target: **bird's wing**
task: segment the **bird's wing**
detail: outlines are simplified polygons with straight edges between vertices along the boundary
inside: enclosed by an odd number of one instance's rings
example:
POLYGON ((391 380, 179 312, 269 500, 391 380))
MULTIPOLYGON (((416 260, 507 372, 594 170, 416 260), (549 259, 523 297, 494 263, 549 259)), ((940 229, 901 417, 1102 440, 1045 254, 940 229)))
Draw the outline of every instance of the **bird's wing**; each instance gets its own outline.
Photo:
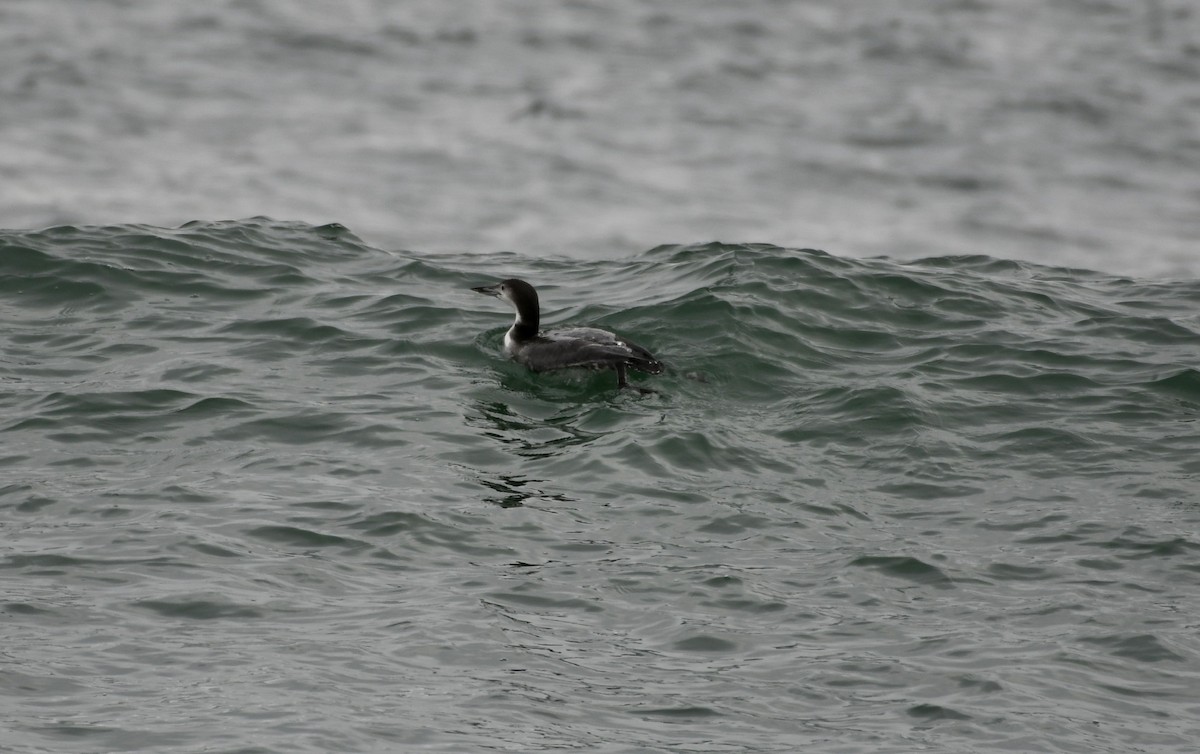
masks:
POLYGON ((662 371, 662 364, 647 349, 607 331, 596 328, 580 327, 571 327, 549 331, 541 335, 551 347, 560 343, 564 353, 576 351, 577 358, 572 359, 571 367, 595 363, 623 364, 640 371, 657 374, 662 371))

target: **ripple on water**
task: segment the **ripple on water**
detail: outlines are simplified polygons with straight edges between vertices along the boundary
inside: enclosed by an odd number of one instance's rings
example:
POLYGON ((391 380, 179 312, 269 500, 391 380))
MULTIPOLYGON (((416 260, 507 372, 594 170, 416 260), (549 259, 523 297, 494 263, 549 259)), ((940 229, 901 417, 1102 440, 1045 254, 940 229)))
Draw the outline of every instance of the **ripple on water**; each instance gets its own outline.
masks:
MULTIPOLYGON (((1187 617, 1196 611, 1196 440, 1195 285, 1162 286, 980 257, 856 260, 759 244, 663 247, 615 264, 496 255, 408 256, 377 251, 337 230, 258 220, 170 229, 76 228, 21 236, 7 269, 30 284, 0 282, 7 341, 0 369, 0 510, 5 518, 6 645, 28 677, 85 679, 54 702, 56 721, 114 720, 111 732, 21 733, 43 750, 76 735, 81 750, 119 749, 133 730, 179 731, 185 748, 245 747, 247 729, 269 749, 398 749, 794 750, 798 748, 1086 751, 1190 746, 1197 669, 1187 617), (506 266, 547 283, 553 318, 601 321, 661 350, 671 365, 650 396, 614 390, 612 375, 534 375, 498 354, 503 325, 468 289, 506 266), (605 301, 585 297, 598 283, 614 291, 605 301), (211 717, 178 716, 180 702, 211 717)), ((16 704, 14 718, 40 719, 46 697, 16 704)))

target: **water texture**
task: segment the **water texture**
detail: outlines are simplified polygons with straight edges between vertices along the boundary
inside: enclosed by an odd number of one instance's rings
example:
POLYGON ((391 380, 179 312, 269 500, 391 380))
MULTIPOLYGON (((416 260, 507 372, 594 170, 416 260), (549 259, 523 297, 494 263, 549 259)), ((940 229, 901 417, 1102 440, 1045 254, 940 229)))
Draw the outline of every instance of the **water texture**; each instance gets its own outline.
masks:
POLYGON ((596 751, 600 752, 1191 751, 1200 737, 1200 537, 1200 281, 1132 278, 975 255, 856 259, 761 244, 665 245, 617 260, 379 251, 342 228, 255 219, 161 228, 139 225, 0 231, 0 750, 18 752, 596 751), (546 321, 607 325, 647 346, 671 365, 664 377, 634 376, 655 394, 616 391, 613 375, 533 375, 501 358, 499 344, 512 312, 468 288, 515 274, 539 285, 546 321))
POLYGON ((844 256, 938 256, 974 253, 1142 276, 1200 277, 1200 188, 1200 13, 1194 0, 955 0, 658 1, 652 0, 407 0, 155 2, 151 0, 7 0, 0 9, 0 228, 133 223, 164 225, 257 215, 346 225, 374 246, 444 252, 516 250, 526 254, 618 259, 661 243, 719 240, 826 248, 844 256))

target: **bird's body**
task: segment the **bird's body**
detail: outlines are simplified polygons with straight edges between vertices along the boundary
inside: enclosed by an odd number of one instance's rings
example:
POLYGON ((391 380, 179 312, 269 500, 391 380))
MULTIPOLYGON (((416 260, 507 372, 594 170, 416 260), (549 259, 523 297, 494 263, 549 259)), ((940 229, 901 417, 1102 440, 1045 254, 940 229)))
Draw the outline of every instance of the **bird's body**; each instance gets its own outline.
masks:
POLYGON ((516 308, 516 319, 504 337, 504 353, 535 372, 572 368, 599 370, 611 369, 617 373, 619 387, 628 387, 627 372, 631 370, 652 374, 662 374, 663 364, 647 350, 609 331, 590 327, 566 327, 539 332, 540 310, 536 289, 520 279, 508 279, 494 285, 472 288, 477 292, 506 300, 516 308))

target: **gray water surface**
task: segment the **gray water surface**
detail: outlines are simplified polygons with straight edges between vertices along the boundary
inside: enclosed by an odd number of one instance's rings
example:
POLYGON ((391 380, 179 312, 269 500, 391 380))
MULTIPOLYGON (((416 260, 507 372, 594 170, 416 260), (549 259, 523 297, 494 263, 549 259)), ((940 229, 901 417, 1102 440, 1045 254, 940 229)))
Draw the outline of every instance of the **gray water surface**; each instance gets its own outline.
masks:
POLYGON ((532 375, 499 354, 510 311, 468 289, 496 278, 476 254, 397 255, 368 246, 344 228, 258 220, 159 228, 127 225, 0 233, 0 689, 0 749, 17 752, 181 752, 600 751, 605 752, 1192 751, 1198 738, 1200 453, 1200 282, 1144 280, 974 256, 858 260, 766 245, 663 246, 608 263, 502 254, 495 270, 538 281, 547 321, 608 326, 653 350, 672 366, 663 377, 638 377, 652 395, 616 390, 614 375, 532 375))
POLYGON ((527 254, 617 259, 661 243, 754 242, 827 249, 844 256, 912 257, 974 253, 1137 275, 1198 275, 1200 123, 1200 15, 1187 0, 1141 2, 1000 0, 741 2, 455 2, 359 0, 330 5, 267 0, 175 3, 96 1, 11 3, 0 5, 0 228, 139 222, 165 225, 255 216, 347 225, 378 247, 450 252, 512 250, 527 254))

